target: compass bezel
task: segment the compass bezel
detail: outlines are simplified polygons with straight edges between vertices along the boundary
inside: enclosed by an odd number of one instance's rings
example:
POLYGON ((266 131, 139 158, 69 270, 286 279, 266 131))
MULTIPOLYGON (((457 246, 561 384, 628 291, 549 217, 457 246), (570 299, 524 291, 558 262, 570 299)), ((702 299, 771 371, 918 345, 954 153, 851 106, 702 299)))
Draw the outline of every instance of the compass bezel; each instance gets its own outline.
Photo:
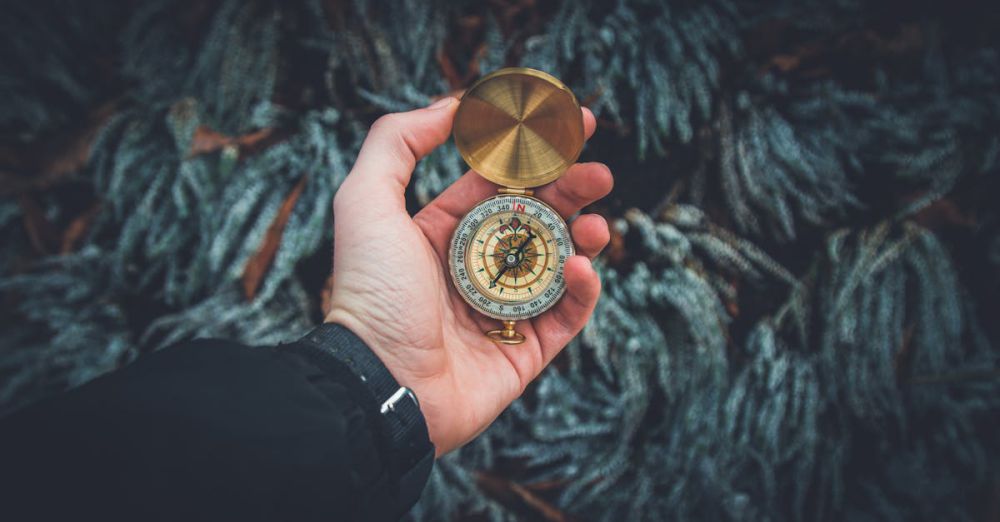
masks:
POLYGON ((516 321, 536 317, 553 307, 562 297, 566 288, 563 270, 567 259, 576 253, 568 226, 556 210, 544 202, 531 196, 502 194, 481 201, 461 219, 451 238, 448 259, 449 269, 453 284, 463 299, 478 312, 494 319, 505 321, 516 321), (522 301, 505 301, 484 293, 474 281, 466 266, 466 254, 482 222, 495 214, 515 209, 517 204, 524 205, 526 214, 544 224, 554 240, 563 239, 562 245, 553 246, 553 258, 555 274, 548 286, 535 297, 522 301), (535 206, 538 210, 529 214, 526 210, 535 206))

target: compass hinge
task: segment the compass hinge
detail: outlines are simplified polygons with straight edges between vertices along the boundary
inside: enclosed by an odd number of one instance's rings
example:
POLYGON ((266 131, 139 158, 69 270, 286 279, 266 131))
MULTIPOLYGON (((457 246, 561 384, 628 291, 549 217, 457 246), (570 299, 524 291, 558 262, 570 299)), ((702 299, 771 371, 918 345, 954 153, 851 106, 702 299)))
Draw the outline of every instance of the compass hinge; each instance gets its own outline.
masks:
POLYGON ((524 188, 515 188, 502 187, 498 188, 498 193, 505 194, 531 196, 533 195, 533 190, 524 188))

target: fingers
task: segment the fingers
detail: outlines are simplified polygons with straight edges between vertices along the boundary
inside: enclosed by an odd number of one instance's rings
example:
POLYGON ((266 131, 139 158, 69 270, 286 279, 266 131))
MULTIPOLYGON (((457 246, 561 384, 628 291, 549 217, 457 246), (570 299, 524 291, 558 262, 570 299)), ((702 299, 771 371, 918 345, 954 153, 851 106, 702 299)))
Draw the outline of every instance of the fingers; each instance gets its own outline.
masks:
POLYGON ((569 217, 584 207, 605 196, 613 189, 613 179, 609 168, 601 163, 580 163, 569 168, 563 176, 554 182, 537 190, 535 195, 550 205, 565 218, 569 217))
POLYGON ((597 214, 586 214, 575 219, 571 225, 571 233, 576 247, 577 253, 592 259, 598 255, 606 246, 610 239, 610 234, 607 222, 603 217, 597 214))
POLYGON ((385 200, 404 209, 403 194, 417 161, 448 139, 458 102, 455 98, 446 97, 426 108, 400 113, 393 113, 382 116, 372 126, 364 142, 351 172, 338 192, 338 196, 354 199, 354 195, 364 193, 367 205, 380 206, 385 200), (342 190, 351 193, 342 195, 342 190))
POLYGON ((535 319, 533 323, 541 348, 543 367, 549 363, 570 340, 580 332, 592 314, 600 293, 601 283, 588 258, 578 255, 569 258, 565 264, 563 273, 566 285, 566 292, 554 308, 535 319))

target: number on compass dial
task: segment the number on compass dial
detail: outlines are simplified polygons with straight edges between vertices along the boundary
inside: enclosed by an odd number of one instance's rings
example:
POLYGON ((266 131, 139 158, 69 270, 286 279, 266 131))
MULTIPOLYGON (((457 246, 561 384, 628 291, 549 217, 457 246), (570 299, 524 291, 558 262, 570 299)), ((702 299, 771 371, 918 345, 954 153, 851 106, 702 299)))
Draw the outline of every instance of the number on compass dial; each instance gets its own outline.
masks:
POLYGON ((457 287, 467 302, 483 313, 496 319, 517 320, 535 316, 552 306, 561 296, 565 289, 562 272, 564 261, 573 254, 573 247, 566 224, 555 211, 537 199, 524 196, 497 196, 481 203, 462 220, 456 231, 451 250, 452 274, 457 287))

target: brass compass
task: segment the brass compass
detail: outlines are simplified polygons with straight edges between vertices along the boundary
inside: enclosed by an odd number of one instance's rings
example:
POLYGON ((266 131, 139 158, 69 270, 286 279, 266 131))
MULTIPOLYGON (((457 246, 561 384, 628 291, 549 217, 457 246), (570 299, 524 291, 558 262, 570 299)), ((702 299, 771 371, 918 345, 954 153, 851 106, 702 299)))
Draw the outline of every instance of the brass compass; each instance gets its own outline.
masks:
POLYGON ((531 189, 557 180, 578 158, 585 141, 581 109, 573 93, 555 77, 537 70, 525 68, 506 68, 494 72, 477 81, 463 96, 455 117, 453 133, 458 150, 470 167, 488 180, 499 185, 498 194, 479 203, 460 221, 450 242, 449 263, 453 281, 463 298, 477 311, 502 322, 503 328, 486 332, 493 340, 507 344, 519 344, 526 338, 515 330, 516 321, 535 317, 553 306, 565 292, 563 268, 567 259, 575 253, 567 224, 556 211, 534 196, 531 189))

